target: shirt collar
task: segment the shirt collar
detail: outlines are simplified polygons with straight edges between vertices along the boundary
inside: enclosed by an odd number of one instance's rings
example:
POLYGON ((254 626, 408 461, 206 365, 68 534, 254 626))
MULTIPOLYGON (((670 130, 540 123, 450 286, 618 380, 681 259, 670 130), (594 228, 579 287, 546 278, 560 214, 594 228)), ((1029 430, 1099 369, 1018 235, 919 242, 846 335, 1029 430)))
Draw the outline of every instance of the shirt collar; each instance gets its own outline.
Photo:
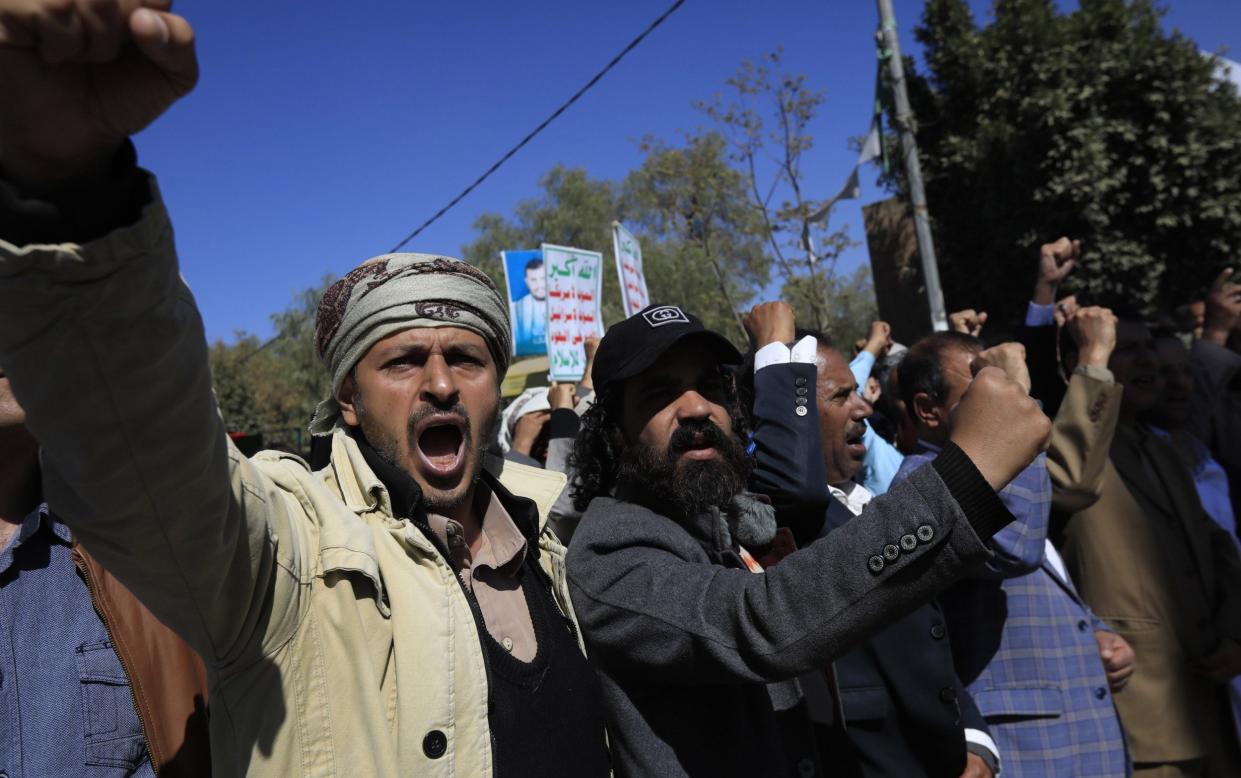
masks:
POLYGON ((477 555, 472 554, 465 541, 463 528, 459 522, 444 516, 432 513, 427 514, 428 524, 441 543, 447 548, 458 567, 464 569, 476 566, 492 568, 502 575, 512 576, 524 561, 528 545, 527 541, 494 492, 488 489, 489 495, 488 503, 480 530, 481 534, 477 555))
POLYGON ((929 454, 935 456, 937 456, 942 450, 940 446, 920 438, 915 445, 915 454, 929 454))
POLYGON ((72 537, 70 529, 51 514, 45 502, 24 518, 18 532, 8 550, 16 549, 35 535, 42 526, 46 525, 52 534, 66 544, 72 544, 72 537))

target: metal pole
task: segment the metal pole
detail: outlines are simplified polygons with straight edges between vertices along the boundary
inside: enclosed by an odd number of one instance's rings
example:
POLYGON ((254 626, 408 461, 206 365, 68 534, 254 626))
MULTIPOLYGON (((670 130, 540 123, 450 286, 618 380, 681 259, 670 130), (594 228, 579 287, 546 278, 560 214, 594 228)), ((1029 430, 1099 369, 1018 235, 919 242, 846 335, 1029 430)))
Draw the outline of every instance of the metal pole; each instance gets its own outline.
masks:
POLYGON ((945 332, 948 328, 946 312, 929 222, 929 215, 922 179, 914 131, 913 115, 908 100, 895 18, 891 0, 877 0, 880 19, 880 29, 877 35, 882 50, 887 59, 896 110, 896 123, 900 134, 902 150, 913 209, 917 240, 933 330, 945 332))

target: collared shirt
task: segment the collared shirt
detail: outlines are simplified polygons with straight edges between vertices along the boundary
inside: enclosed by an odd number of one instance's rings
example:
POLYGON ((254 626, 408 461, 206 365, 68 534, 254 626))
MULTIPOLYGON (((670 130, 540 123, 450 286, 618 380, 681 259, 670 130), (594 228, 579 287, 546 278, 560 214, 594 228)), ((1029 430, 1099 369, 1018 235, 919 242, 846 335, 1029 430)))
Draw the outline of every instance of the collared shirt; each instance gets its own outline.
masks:
POLYGON ((71 533, 42 506, 27 517, 11 543, 0 554, 0 672, 0 772, 12 778, 85 775, 154 776, 139 719, 135 710, 128 680, 73 559, 71 533))
POLYGON ((428 514, 428 525, 449 553, 449 560, 464 584, 474 595, 489 633, 517 659, 529 663, 537 654, 537 640, 519 574, 527 551, 527 541, 493 492, 482 523, 477 554, 472 554, 461 523, 439 514, 428 514))
POLYGON ((1212 457, 1209 448, 1188 432, 1174 440, 1172 433, 1148 424, 1150 431, 1174 444, 1181 443, 1177 448, 1190 454, 1194 460, 1190 468, 1195 487, 1204 509, 1210 518, 1229 532, 1235 539, 1237 535, 1237 524, 1233 509, 1230 488, 1227 474, 1218 461, 1212 457))
MULTIPOLYGON (((867 418, 864 422, 865 430, 863 441, 865 452, 861 470, 857 476, 859 483, 873 495, 884 494, 890 487, 892 481, 902 464, 904 457, 896 447, 876 433, 867 418)), ((849 363, 849 368, 855 379, 859 394, 863 392, 875 363, 875 358, 871 353, 863 350, 849 363)))

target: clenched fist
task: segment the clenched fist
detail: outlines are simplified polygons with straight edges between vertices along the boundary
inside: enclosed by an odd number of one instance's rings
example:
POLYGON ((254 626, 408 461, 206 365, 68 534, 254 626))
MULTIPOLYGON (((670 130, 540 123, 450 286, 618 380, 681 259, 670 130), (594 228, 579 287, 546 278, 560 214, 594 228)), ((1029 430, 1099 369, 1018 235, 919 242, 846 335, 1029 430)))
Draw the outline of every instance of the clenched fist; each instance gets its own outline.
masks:
POLYGON ((1066 237, 1062 237, 1052 243, 1045 244, 1040 247, 1039 269, 1033 299, 1036 304, 1049 305, 1055 301, 1055 296, 1061 282, 1070 274, 1081 254, 1080 241, 1070 239, 1066 237))
POLYGON ((777 342, 787 344, 792 343, 795 337, 795 314, 793 309, 788 303, 780 301, 762 303, 754 307, 749 314, 744 317, 743 323, 756 349, 777 342))
POLYGON ((35 192, 45 191, 100 171, 125 138, 143 129, 196 84, 198 73, 192 28, 184 18, 171 13, 169 0, 0 0, 0 165, 0 169, 11 180, 35 192))
POLYGON ((973 337, 979 337, 988 317, 986 312, 975 311, 974 309, 966 309, 948 314, 949 328, 953 331, 969 335, 973 337))
POLYGON ((1008 378, 1001 368, 987 366, 979 371, 952 412, 952 433, 949 439, 966 453, 993 489, 999 491, 1031 463, 1049 445, 1051 422, 1021 384, 1008 378))
POLYGON ((1024 345, 1015 342, 1003 343, 983 351, 971 362, 971 372, 976 375, 983 369, 987 367, 996 367, 1003 371, 1008 379, 1023 387, 1028 395, 1031 384, 1024 345))
POLYGON ((1234 278, 1232 269, 1228 268, 1221 272, 1213 284, 1206 298, 1203 331, 1203 339, 1222 345, 1226 345, 1231 331, 1241 319, 1241 286, 1234 278))
POLYGON ((1106 367, 1116 342, 1117 318, 1110 309, 1095 306, 1078 309, 1068 318, 1069 331, 1079 349, 1079 364, 1106 367))

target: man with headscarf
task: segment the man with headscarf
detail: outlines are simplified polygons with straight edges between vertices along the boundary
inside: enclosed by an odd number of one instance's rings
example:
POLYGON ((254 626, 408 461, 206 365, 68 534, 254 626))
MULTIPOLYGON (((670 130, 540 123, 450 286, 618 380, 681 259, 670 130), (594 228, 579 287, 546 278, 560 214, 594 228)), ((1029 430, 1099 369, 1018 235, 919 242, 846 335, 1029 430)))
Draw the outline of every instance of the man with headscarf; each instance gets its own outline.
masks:
POLYGON ((484 445, 494 437, 511 336, 505 303, 486 275, 457 260, 411 253, 376 257, 352 271, 325 294, 317 322, 317 347, 332 377, 332 395, 319 406, 311 431, 332 437, 330 464, 314 474, 295 456, 267 452, 247 460, 229 442, 212 395, 201 321, 178 270, 169 223, 150 175, 138 169, 127 135, 138 131, 193 85, 197 72, 190 27, 181 17, 128 0, 56 5, 65 27, 43 29, 53 3, 0 0, 0 92, 6 96, 0 131, 0 361, 43 449, 45 498, 102 563, 203 656, 210 680, 213 766, 220 775, 376 776, 605 775, 609 768, 596 678, 582 653, 567 594, 562 548, 543 527, 536 503, 513 494, 485 468, 484 445))

